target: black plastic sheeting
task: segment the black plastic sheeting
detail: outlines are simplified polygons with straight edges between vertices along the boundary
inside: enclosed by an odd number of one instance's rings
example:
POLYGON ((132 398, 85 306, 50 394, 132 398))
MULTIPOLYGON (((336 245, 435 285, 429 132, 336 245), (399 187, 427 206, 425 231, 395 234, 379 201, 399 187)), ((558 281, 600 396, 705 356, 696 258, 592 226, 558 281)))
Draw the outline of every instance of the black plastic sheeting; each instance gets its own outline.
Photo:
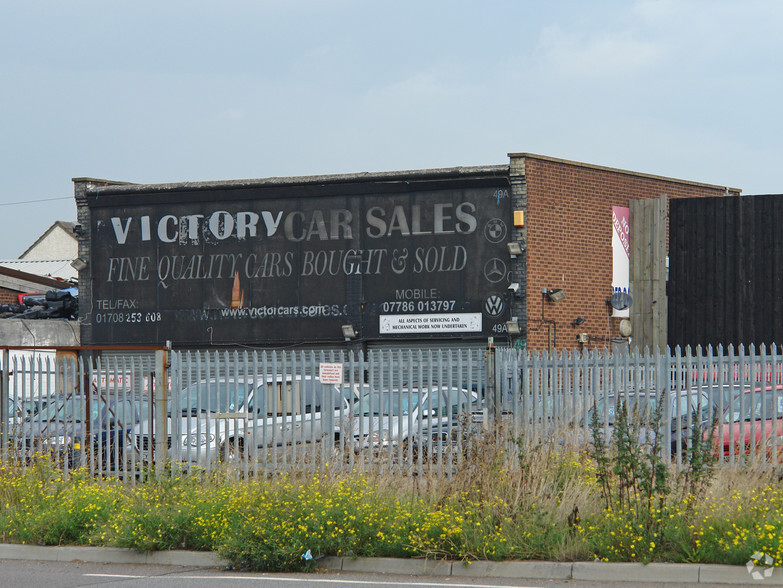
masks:
POLYGON ((28 294, 21 296, 22 304, 0 304, 0 319, 67 319, 74 320, 78 318, 78 288, 68 288, 60 290, 51 290, 43 294, 28 294))

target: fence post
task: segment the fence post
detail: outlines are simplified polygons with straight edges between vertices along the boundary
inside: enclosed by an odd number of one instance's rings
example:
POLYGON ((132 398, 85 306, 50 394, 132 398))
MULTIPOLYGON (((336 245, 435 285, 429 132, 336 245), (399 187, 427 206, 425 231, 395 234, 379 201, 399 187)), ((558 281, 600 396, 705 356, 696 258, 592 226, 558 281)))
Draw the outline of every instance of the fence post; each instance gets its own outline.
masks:
POLYGON ((162 475, 167 457, 167 445, 168 431, 166 431, 167 400, 168 384, 168 370, 170 366, 168 349, 160 349, 155 351, 155 361, 154 396, 155 418, 154 453, 155 472, 157 476, 162 475))
POLYGON ((490 342, 486 351, 487 385, 487 419, 495 423, 498 421, 500 407, 497 401, 497 387, 495 369, 495 354, 496 350, 493 344, 490 342))
MULTIPOLYGON (((671 412, 670 406, 667 406, 668 400, 668 391, 677 389, 676 373, 672 373, 673 365, 680 363, 672 359, 670 347, 666 346, 664 354, 657 350, 655 355, 656 367, 656 386, 661 397, 661 402, 664 402, 662 410, 663 417, 659 425, 660 429, 659 434, 663 435, 664 441, 661 447, 662 455, 666 457, 670 465, 673 459, 682 459, 678 456, 672 456, 671 449, 671 423, 668 419, 671 412)), ((676 352, 679 357, 679 347, 676 352)))
POLYGON ((9 396, 10 392, 9 383, 10 370, 9 365, 10 356, 8 348, 4 348, 2 352, 2 369, 0 369, 0 462, 4 462, 8 456, 9 450, 9 438, 12 436, 8 425, 9 421, 9 412, 13 408, 9 404, 9 396))

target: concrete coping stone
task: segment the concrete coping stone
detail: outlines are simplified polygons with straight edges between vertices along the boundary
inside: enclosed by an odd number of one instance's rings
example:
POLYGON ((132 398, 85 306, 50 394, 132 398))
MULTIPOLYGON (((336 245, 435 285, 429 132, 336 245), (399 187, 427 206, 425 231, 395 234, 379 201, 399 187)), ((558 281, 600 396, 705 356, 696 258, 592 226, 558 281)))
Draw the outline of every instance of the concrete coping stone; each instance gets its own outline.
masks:
POLYGON ((572 563, 534 561, 482 561, 454 562, 452 568, 452 575, 459 577, 485 577, 508 578, 551 579, 557 579, 564 580, 571 579, 572 569, 572 563))
MULTIPOLYGON (((653 582, 690 583, 697 583, 699 579, 699 564, 631 563, 581 562, 574 562, 572 566, 572 579, 577 580, 618 581, 653 582)), ((747 576, 747 571, 743 567, 743 571, 747 576)))
POLYGON ((106 547, 72 546, 45 546, 14 544, 0 544, 0 559, 8 559, 64 562, 79 561, 91 563, 114 563, 147 564, 199 567, 225 567, 229 563, 212 552, 202 552, 182 550, 162 551, 143 553, 130 549, 106 547))
MULTIPOLYGON (((472 561, 468 564, 460 561, 392 558, 356 558, 327 556, 316 561, 318 569, 351 572, 378 573, 414 576, 434 576, 547 579, 619 582, 648 582, 662 584, 700 583, 738 585, 783 585, 783 569, 773 568, 761 581, 754 579, 745 566, 735 566, 711 564, 621 563, 590 562, 504 561, 472 561)), ((141 553, 131 549, 104 547, 74 546, 45 546, 14 544, 0 544, 0 559, 51 561, 80 561, 92 563, 120 563, 165 565, 191 567, 227 567, 228 563, 215 553, 180 550, 141 553)))
POLYGON ((745 566, 721 565, 714 564, 714 565, 700 565, 699 582, 702 583, 767 586, 778 586, 783 585, 783 569, 779 568, 771 568, 771 574, 767 577, 763 576, 764 569, 758 570, 762 577, 755 580, 745 566))
POLYGON ((452 562, 445 560, 389 558, 343 558, 341 571, 413 575, 452 576, 452 562))

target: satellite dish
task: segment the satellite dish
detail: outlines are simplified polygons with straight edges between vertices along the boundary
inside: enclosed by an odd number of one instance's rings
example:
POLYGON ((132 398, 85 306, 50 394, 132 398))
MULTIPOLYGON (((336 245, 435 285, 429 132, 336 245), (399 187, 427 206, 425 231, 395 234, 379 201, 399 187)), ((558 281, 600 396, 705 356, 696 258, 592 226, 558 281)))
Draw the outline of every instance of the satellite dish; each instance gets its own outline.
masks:
POLYGON ((627 319, 620 320, 619 328, 620 334, 624 337, 630 337, 632 332, 632 328, 631 321, 627 319))
POLYGON ((611 296, 609 300, 609 304, 616 310, 624 310, 630 307, 632 303, 632 299, 631 295, 626 292, 620 291, 615 291, 611 296))

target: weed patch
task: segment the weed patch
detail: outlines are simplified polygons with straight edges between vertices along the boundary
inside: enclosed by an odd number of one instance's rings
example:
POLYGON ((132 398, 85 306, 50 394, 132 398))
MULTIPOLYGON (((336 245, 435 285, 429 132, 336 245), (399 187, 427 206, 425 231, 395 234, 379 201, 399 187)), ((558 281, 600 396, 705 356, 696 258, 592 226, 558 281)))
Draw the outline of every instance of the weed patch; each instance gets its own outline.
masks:
POLYGON ((510 438, 501 430, 473 442, 468 456, 445 478, 366 470, 347 471, 324 469, 307 475, 294 473, 243 479, 226 471, 194 471, 124 484, 117 480, 95 480, 79 469, 65 479, 51 462, 42 459, 25 468, 0 467, 0 533, 4 542, 55 545, 75 544, 126 547, 142 551, 177 549, 212 550, 227 558, 236 569, 264 571, 310 570, 320 556, 384 556, 477 560, 529 559, 563 561, 579 560, 700 562, 744 564, 754 551, 770 555, 778 566, 783 562, 783 495, 775 476, 760 470, 716 470, 711 459, 711 441, 703 442, 701 433, 693 434, 679 470, 669 465, 655 441, 639 446, 640 432, 631 418, 620 419, 610 443, 594 433, 591 446, 571 444, 572 430, 540 439, 510 438))

